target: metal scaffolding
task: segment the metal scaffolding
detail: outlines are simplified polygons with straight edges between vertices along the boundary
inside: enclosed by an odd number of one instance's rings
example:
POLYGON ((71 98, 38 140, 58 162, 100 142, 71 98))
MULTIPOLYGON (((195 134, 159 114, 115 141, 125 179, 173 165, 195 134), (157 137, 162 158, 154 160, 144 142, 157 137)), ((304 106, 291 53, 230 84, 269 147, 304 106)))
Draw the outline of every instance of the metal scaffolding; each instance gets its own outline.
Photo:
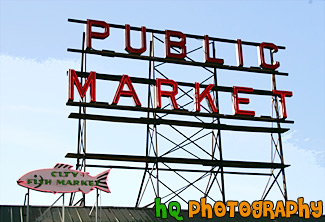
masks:
MULTIPOLYGON (((225 174, 251 175, 270 177, 261 198, 266 198, 272 188, 277 184, 284 199, 287 200, 287 190, 285 176, 285 170, 287 166, 284 161, 281 134, 289 130, 281 127, 280 123, 294 123, 279 116, 279 109, 278 96, 267 90, 256 90, 251 94, 272 96, 272 116, 268 117, 263 116, 257 117, 211 113, 208 107, 202 104, 203 112, 196 112, 190 109, 194 104, 193 96, 194 84, 187 82, 178 82, 178 94, 176 99, 180 107, 179 111, 170 109, 171 103, 160 109, 156 108, 155 78, 169 79, 168 74, 164 73, 160 68, 170 63, 180 65, 189 65, 199 67, 207 74, 200 81, 200 88, 204 89, 210 84, 214 84, 213 90, 213 100, 219 112, 219 92, 225 92, 232 93, 232 87, 218 86, 218 69, 232 70, 270 74, 272 78, 272 90, 276 89, 275 75, 287 75, 289 74, 272 70, 249 67, 229 66, 216 64, 200 63, 191 58, 191 53, 203 49, 202 45, 186 53, 186 60, 163 59, 155 56, 155 45, 165 43, 157 35, 165 33, 159 30, 147 29, 147 33, 151 33, 150 48, 149 56, 145 56, 84 48, 84 37, 82 49, 67 49, 71 52, 82 53, 82 63, 80 72, 76 72, 82 83, 89 73, 86 72, 86 55, 89 54, 130 59, 148 60, 148 78, 130 77, 133 83, 148 85, 147 107, 129 106, 119 106, 101 102, 92 103, 83 98, 81 102, 68 101, 66 105, 79 107, 79 113, 70 113, 69 118, 78 118, 78 146, 77 153, 68 153, 65 157, 78 159, 76 169, 86 171, 86 167, 107 167, 132 170, 142 170, 143 174, 135 205, 137 207, 150 207, 154 206, 154 201, 144 202, 144 196, 148 193, 160 198, 165 202, 180 200, 187 204, 189 199, 185 197, 188 190, 212 201, 221 200, 226 203, 225 180, 225 174), (95 120, 99 121, 146 124, 146 137, 145 156, 100 154, 86 152, 86 120, 95 120), (222 140, 221 135, 223 130, 231 131, 269 133, 271 134, 271 162, 233 161, 224 159, 222 153, 222 140), (146 117, 136 118, 120 116, 109 116, 90 114, 86 114, 86 107, 129 111, 142 113, 146 113, 146 117), (143 163, 144 167, 117 165, 86 164, 86 159, 114 161, 127 161, 131 163, 143 163), (241 121, 264 122, 271 122, 271 127, 232 125, 222 123, 222 119, 228 119, 241 121), (254 169, 270 169, 270 173, 234 171, 225 168, 254 169), (175 186, 175 182, 165 177, 166 172, 183 182, 175 186), (278 181, 280 174, 283 178, 282 183, 278 181), (191 128, 190 132, 184 128, 191 128), (204 140, 204 145, 200 142, 204 140)), ((215 42, 237 43, 233 40, 214 38, 210 38, 209 45, 212 49, 212 57, 216 58, 215 42)), ((108 81, 120 81, 122 76, 109 74, 97 74, 95 78, 108 81)), ((189 34, 185 36, 202 41, 203 37, 189 34)), ((109 24, 111 28, 125 29, 122 25, 109 24)), ((86 24, 85 21, 69 19, 70 22, 86 24)), ((248 42, 242 42, 244 44, 258 47, 258 43, 248 42)), ((77 203, 85 204, 85 195, 77 203)), ((70 206, 74 203, 74 193, 70 200, 70 206)), ((139 31, 142 29, 131 26, 131 30, 139 31)), ((273 64, 273 55, 271 51, 271 59, 273 64)), ((280 50, 285 48, 279 45, 280 50)), ((172 49, 179 52, 177 48, 172 49)))
MULTIPOLYGON (((270 170, 271 175, 270 175, 261 198, 263 200, 265 200, 269 193, 272 187, 276 184, 278 187, 285 201, 289 200, 288 199, 286 180, 284 167, 282 167, 277 170, 273 169, 270 170), (277 181, 279 180, 279 176, 282 176, 282 185, 281 187, 281 182, 277 181)), ((278 159, 284 166, 284 158, 282 142, 282 137, 281 133, 271 133, 271 162, 273 162, 278 159)), ((280 119, 279 106, 278 97, 274 96, 272 96, 271 101, 271 117, 273 117, 275 113, 275 118, 280 119)), ((271 86, 272 90, 277 90, 276 83, 276 78, 274 74, 272 74, 271 79, 271 86)), ((270 56, 272 64, 273 62, 273 53, 274 52, 270 51, 270 56)), ((276 122, 276 128, 280 129, 281 127, 280 122, 276 122)), ((272 121, 271 125, 272 129, 274 127, 274 123, 272 121)))

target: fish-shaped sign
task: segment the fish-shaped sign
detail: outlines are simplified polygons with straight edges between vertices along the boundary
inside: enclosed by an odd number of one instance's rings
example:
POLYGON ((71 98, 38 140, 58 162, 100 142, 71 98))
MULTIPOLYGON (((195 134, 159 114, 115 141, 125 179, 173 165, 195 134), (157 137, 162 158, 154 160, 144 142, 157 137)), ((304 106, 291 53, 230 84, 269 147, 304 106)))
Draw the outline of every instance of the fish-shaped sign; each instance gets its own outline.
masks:
POLYGON ((110 191, 106 181, 110 169, 103 172, 93 177, 89 175, 89 173, 76 170, 71 170, 72 166, 67 164, 63 164, 57 163, 54 168, 46 169, 41 169, 29 172, 21 177, 17 182, 20 185, 24 187, 39 191, 55 193, 69 193, 76 192, 80 191, 86 194, 93 190, 95 187, 103 191, 110 193, 110 191))

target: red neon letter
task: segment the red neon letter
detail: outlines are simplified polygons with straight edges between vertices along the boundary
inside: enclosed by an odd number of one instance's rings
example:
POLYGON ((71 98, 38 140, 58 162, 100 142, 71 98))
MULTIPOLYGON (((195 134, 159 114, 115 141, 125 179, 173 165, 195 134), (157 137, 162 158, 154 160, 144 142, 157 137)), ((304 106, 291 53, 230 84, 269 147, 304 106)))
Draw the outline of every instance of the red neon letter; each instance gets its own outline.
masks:
POLYGON ((177 102, 175 97, 178 92, 178 83, 173 80, 165 79, 161 79, 157 78, 156 81, 156 106, 157 108, 161 108, 161 97, 163 96, 170 97, 172 105, 174 109, 179 109, 177 102), (161 90, 161 86, 162 84, 169 85, 171 85, 173 89, 172 91, 163 91, 161 90))
POLYGON ((186 57, 186 36, 182 32, 167 30, 165 32, 165 48, 166 58, 170 58, 183 59, 186 57), (176 47, 180 49, 181 49, 182 52, 180 53, 172 53, 171 51, 171 47, 176 47), (170 36, 177 37, 181 39, 181 41, 179 42, 172 41, 170 40, 170 36))
POLYGON ((285 100, 285 96, 289 96, 288 97, 293 95, 294 94, 290 91, 287 91, 273 90, 273 94, 278 95, 282 98, 280 98, 281 106, 282 114, 282 118, 287 118, 286 105, 285 100))
POLYGON ((224 62, 224 60, 223 59, 211 58, 210 59, 209 52, 209 37, 208 35, 204 35, 204 42, 203 46, 204 48, 205 62, 208 63, 217 63, 222 65, 224 62))
POLYGON ((92 44, 91 40, 92 38, 99 39, 104 39, 109 36, 109 24, 103 21, 91 20, 87 19, 86 37, 87 43, 87 48, 92 48, 92 44), (95 26, 104 28, 104 32, 102 33, 96 32, 92 32, 92 26, 95 26))
POLYGON ((85 95, 89 87, 91 88, 90 94, 91 98, 91 102, 96 102, 96 72, 91 71, 83 87, 81 84, 75 71, 76 70, 70 69, 69 70, 69 100, 74 100, 74 85, 76 85, 78 92, 82 99, 85 95))
POLYGON ((254 111, 242 110, 239 109, 239 104, 249 104, 249 101, 251 101, 247 98, 239 98, 238 96, 238 92, 253 92, 254 90, 253 88, 241 87, 233 86, 233 98, 234 108, 235 114, 242 115, 256 116, 254 111))
POLYGON ((146 27, 142 26, 141 29, 141 48, 137 49, 131 47, 130 42, 130 26, 131 25, 127 24, 125 26, 125 50, 130 53, 139 54, 141 54, 146 51, 146 27))
POLYGON ((277 61, 272 64, 267 64, 265 61, 264 52, 264 48, 268 48, 268 49, 272 50, 273 53, 276 53, 278 51, 278 47, 275 44, 271 43, 266 43, 264 42, 260 44, 258 48, 259 48, 259 54, 258 52, 259 58, 259 64, 262 68, 273 69, 273 70, 277 69, 280 65, 281 64, 277 61))
POLYGON ((132 97, 134 102, 136 105, 137 106, 141 106, 141 104, 137 95, 130 79, 128 75, 123 75, 120 82, 118 87, 114 98, 112 104, 116 105, 118 102, 121 96, 123 96, 132 97), (126 84, 129 90, 123 90, 125 84, 126 84))
POLYGON ((237 57, 237 66, 242 67, 243 67, 243 56, 242 47, 242 43, 241 39, 237 39, 236 49, 237 49, 236 53, 237 57))
POLYGON ((200 111, 201 103, 201 102, 205 97, 206 99, 208 104, 211 111, 215 113, 217 113, 218 112, 216 107, 210 94, 210 90, 214 87, 214 84, 209 84, 207 88, 200 94, 200 84, 197 82, 195 82, 195 98, 194 96, 195 104, 195 111, 200 111))

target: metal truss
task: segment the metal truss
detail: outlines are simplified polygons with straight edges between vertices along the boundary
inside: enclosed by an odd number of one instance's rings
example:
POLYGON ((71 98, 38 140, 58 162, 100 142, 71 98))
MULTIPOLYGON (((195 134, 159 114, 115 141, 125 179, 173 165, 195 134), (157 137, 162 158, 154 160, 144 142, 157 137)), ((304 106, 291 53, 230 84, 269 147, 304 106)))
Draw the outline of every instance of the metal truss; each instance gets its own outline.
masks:
MULTIPOLYGON (((263 200, 265 200, 274 185, 276 184, 284 199, 286 202, 288 199, 286 180, 285 173, 285 169, 286 168, 282 167, 278 169, 271 169, 270 171, 271 175, 270 175, 261 198, 263 200), (282 175, 282 182, 278 180, 281 180, 282 175)), ((271 133, 271 160, 272 164, 276 160, 280 160, 281 163, 284 164, 284 158, 282 142, 282 137, 281 133, 271 133)), ((278 97, 273 96, 271 100, 271 116, 272 118, 275 114, 275 118, 280 119, 279 104, 278 97)), ((271 84, 272 90, 277 90, 276 84, 276 80, 275 75, 271 75, 271 84)), ((281 129, 281 125, 278 121, 275 125, 272 121, 271 125, 272 129, 274 127, 281 129)), ((274 52, 270 51, 271 62, 273 63, 273 53, 274 52)))
MULTIPOLYGON (((225 202, 224 170, 222 166, 211 166, 211 168, 192 180, 187 179, 185 175, 181 174, 180 169, 174 169, 164 162, 156 162, 150 168, 147 162, 144 172, 136 203, 136 207, 140 207, 144 194, 150 185, 153 190, 156 197, 160 197, 163 201, 168 202, 177 197, 185 203, 189 201, 182 197, 182 193, 188 189, 192 189, 200 193, 201 196, 216 201, 216 190, 211 191, 213 186, 217 184, 221 199, 225 202), (163 181, 159 178, 160 170, 160 166, 171 171, 183 180, 183 184, 180 184, 178 188, 172 188, 168 185, 168 181, 163 181), (195 184, 207 177, 207 182, 206 187, 198 186, 195 184), (167 192, 162 193, 158 187, 163 186, 167 192)), ((152 155, 156 157, 163 157, 167 155, 172 155, 174 152, 182 150, 184 154, 196 159, 203 158, 187 150, 187 146, 192 145, 197 149, 201 151, 213 160, 218 160, 222 161, 221 130, 219 129, 208 132, 203 128, 197 129, 188 135, 173 125, 168 126, 175 134, 179 134, 183 139, 179 142, 172 141, 159 130, 157 124, 147 124, 147 133, 146 156, 148 157, 152 155), (158 138, 168 141, 172 146, 163 153, 160 153, 158 147, 158 138), (197 141, 209 136, 211 137, 211 150, 207 152, 207 147, 199 145, 197 141)), ((151 60, 149 70, 149 79, 156 79, 158 74, 160 78, 168 79, 168 76, 158 69, 165 63, 160 63, 156 65, 154 61, 151 60)), ((186 109, 186 106, 191 105, 194 107, 193 103, 193 89, 187 90, 179 88, 180 95, 175 99, 178 101, 184 97, 188 97, 191 101, 180 105, 180 109, 186 109)), ((209 68, 201 67, 211 75, 208 78, 201 81, 200 84, 204 84, 212 80, 217 88, 217 69, 214 67, 212 72, 209 68)), ((154 108, 156 101, 154 86, 149 86, 148 91, 148 106, 154 108)), ((161 43, 165 43, 153 34, 150 43, 150 56, 154 58, 154 39, 161 43)), ((148 113, 147 118, 151 116, 155 119, 162 119, 171 114, 167 114, 148 113)), ((217 108, 219 110, 218 90, 213 93, 213 98, 217 108)), ((186 60, 193 61, 189 56, 193 52, 203 47, 198 47, 187 53, 186 60)), ((212 123, 220 124, 220 118, 212 118, 211 119, 212 123)), ((213 56, 215 59, 215 49, 214 42, 211 42, 213 49, 213 56)), ((143 206, 148 207, 153 206, 154 201, 143 206)), ((204 123, 205 121, 196 116, 195 117, 198 121, 204 123)), ((202 106, 205 111, 210 112, 206 107, 202 106)), ((162 108, 163 109, 167 108, 170 104, 162 108)), ((172 49, 179 52, 176 48, 172 49)))
MULTIPOLYGON (((148 78, 130 77, 132 82, 148 85, 147 91, 148 95, 147 107, 118 106, 100 102, 92 103, 87 103, 85 98, 79 102, 68 101, 67 105, 79 107, 79 113, 70 113, 69 118, 78 118, 78 146, 77 153, 67 153, 66 158, 77 158, 76 169, 86 171, 86 167, 107 167, 125 169, 142 170, 143 173, 135 205, 137 207, 152 207, 154 203, 154 197, 160 197, 164 203, 176 200, 187 204, 189 200, 189 192, 197 197, 205 197, 210 201, 216 201, 221 200, 226 203, 225 180, 225 174, 268 176, 269 178, 261 198, 265 199, 276 183, 285 200, 287 200, 287 192, 284 169, 288 166, 284 164, 281 134, 289 130, 281 127, 280 123, 293 123, 293 121, 280 118, 278 96, 269 91, 255 89, 253 94, 272 96, 272 117, 252 117, 236 115, 225 115, 217 113, 211 113, 210 109, 202 103, 203 112, 194 112, 193 83, 178 82, 178 92, 176 100, 180 107, 179 111, 170 109, 171 102, 160 109, 156 109, 155 78, 169 79, 169 73, 164 73, 163 68, 169 63, 180 65, 193 65, 199 67, 205 73, 200 81, 200 87, 204 88, 209 84, 215 85, 212 91, 214 102, 219 112, 219 92, 232 92, 232 87, 219 86, 217 69, 235 70, 268 74, 272 74, 272 90, 276 89, 275 75, 289 75, 286 73, 253 67, 239 67, 214 65, 195 62, 191 57, 194 52, 203 48, 202 46, 189 50, 185 60, 172 60, 156 57, 154 48, 155 44, 165 44, 157 35, 165 33, 159 30, 147 29, 147 32, 151 33, 150 50, 150 56, 145 56, 119 53, 112 51, 88 49, 84 49, 84 38, 82 50, 74 49, 68 49, 68 51, 82 53, 82 61, 81 72, 77 72, 82 84, 87 76, 86 67, 86 54, 90 54, 113 57, 149 60, 148 78), (145 156, 118 155, 104 154, 95 154, 86 152, 86 119, 113 122, 146 124, 146 137, 145 156), (221 130, 271 133, 271 162, 228 161, 223 159, 221 130), (128 117, 95 115, 86 113, 86 107, 142 112, 146 112, 146 118, 134 118, 128 117), (251 121, 271 122, 271 127, 234 126, 221 123, 223 118, 251 121), (86 159, 143 163, 145 167, 86 164, 86 159), (233 171, 224 169, 228 167, 233 168, 258 169, 270 169, 270 173, 233 171), (281 175, 283 182, 279 182, 281 175), (145 197, 149 195, 150 201, 145 197)), ((216 58, 215 42, 220 42, 236 43, 232 40, 210 38, 209 46, 212 47, 212 57, 216 58)), ((109 74, 102 74, 97 73, 96 78, 101 80, 120 81, 121 76, 109 74)), ((85 205, 85 195, 75 204, 85 205)), ((202 36, 186 35, 192 38, 201 40, 202 36)), ((123 26, 110 24, 110 27, 123 29, 123 26)), ((86 24, 84 21, 69 19, 69 21, 86 24)), ((257 46, 257 43, 245 42, 245 44, 257 46)), ((69 201, 71 206, 74 201, 74 194, 69 201)), ((132 31, 140 28, 131 27, 132 31)), ((176 52, 180 51, 176 48, 172 48, 176 52)), ((271 59, 273 63, 273 55, 271 51, 271 59)))

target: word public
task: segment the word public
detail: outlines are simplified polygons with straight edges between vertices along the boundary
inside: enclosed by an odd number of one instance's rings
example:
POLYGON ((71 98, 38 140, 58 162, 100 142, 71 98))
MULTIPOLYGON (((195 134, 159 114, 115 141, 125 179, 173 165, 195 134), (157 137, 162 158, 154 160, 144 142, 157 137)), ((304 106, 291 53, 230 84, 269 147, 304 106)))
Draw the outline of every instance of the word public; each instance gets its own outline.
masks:
MULTIPOLYGON (((186 39, 186 34, 179 31, 165 30, 165 58, 174 59, 179 59, 183 60, 187 56, 186 39), (176 48, 181 49, 179 53, 172 52, 171 48, 176 48), (179 41, 174 41, 170 39, 173 38, 179 38, 179 41)), ((91 50, 92 46, 92 39, 106 39, 110 34, 110 25, 104 21, 92 20, 88 19, 86 27, 86 47, 91 50), (94 32, 92 27, 98 27, 103 28, 103 32, 94 32)), ((146 34, 146 27, 144 26, 141 27, 141 48, 135 48, 131 46, 130 28, 130 24, 125 24, 125 49, 128 53, 140 55, 147 51, 146 34)), ((258 60, 260 67, 273 70, 279 68, 280 64, 277 60, 270 64, 265 61, 264 49, 268 49, 275 53, 278 51, 279 47, 272 43, 263 42, 258 45, 258 60)), ((204 35, 203 41, 204 55, 204 59, 205 63, 209 63, 222 65, 224 64, 224 60, 220 58, 211 58, 209 54, 209 35, 204 35)), ((243 67, 243 55, 242 40, 237 38, 236 44, 237 66, 239 67, 243 67)))
MULTIPOLYGON (((74 101, 74 87, 75 85, 80 95, 83 99, 89 87, 90 89, 90 98, 91 102, 96 102, 96 72, 92 71, 88 76, 86 81, 83 86, 82 86, 74 69, 69 69, 69 100, 74 101)), ((173 109, 180 109, 176 100, 176 96, 178 93, 178 84, 176 81, 169 79, 163 79, 157 78, 155 83, 156 99, 156 108, 161 108, 162 104, 161 97, 168 97, 171 101, 173 109), (162 90, 163 85, 171 87, 171 90, 162 90)), ((111 104, 117 105, 119 101, 120 97, 128 97, 132 98, 136 106, 141 106, 141 103, 130 78, 128 75, 123 75, 120 81, 113 100, 111 104), (128 89, 124 89, 126 85, 128 89)), ((195 111, 199 112, 201 108, 201 103, 205 98, 212 113, 219 113, 210 93, 215 84, 210 84, 200 93, 200 83, 195 82, 194 87, 194 97, 195 111)), ((250 99, 248 98, 239 97, 238 93, 249 93, 254 92, 253 88, 233 86, 233 97, 234 115, 240 115, 255 116, 255 111, 249 110, 243 110, 239 108, 239 104, 249 104, 250 99)), ((285 97, 292 96, 292 92, 290 91, 273 90, 272 94, 280 96, 282 118, 287 118, 285 97)))

